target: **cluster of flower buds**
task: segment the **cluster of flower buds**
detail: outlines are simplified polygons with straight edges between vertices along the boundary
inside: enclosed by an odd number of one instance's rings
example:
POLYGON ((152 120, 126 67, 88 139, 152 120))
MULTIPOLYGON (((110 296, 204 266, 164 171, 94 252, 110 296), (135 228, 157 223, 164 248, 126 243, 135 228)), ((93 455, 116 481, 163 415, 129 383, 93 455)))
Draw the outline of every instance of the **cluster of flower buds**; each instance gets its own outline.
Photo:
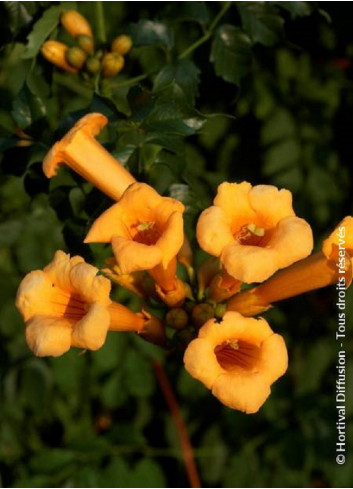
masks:
POLYGON ((72 10, 66 10, 61 16, 61 23, 63 27, 67 32, 75 41, 77 44, 71 47, 63 43, 55 40, 49 40, 44 43, 41 49, 42 55, 50 62, 61 69, 70 73, 77 74, 83 70, 90 75, 96 75, 100 72, 103 77, 108 78, 116 76, 123 68, 125 63, 124 56, 132 49, 132 41, 130 37, 126 35, 121 35, 113 40, 110 47, 110 51, 100 49, 96 51, 92 29, 88 21, 79 12, 72 10))
POLYGON ((48 179, 56 175, 58 166, 65 164, 92 183, 116 202, 95 220, 85 239, 85 243, 110 243, 112 255, 98 276, 98 269, 77 256, 72 258, 62 251, 57 252, 52 262, 42 270, 33 271, 24 278, 18 290, 16 304, 26 322, 26 339, 31 350, 38 356, 61 355, 72 346, 94 350, 102 346, 109 331, 133 331, 149 341, 166 348, 184 351, 184 364, 187 371, 206 386, 226 406, 248 413, 256 413, 270 394, 272 384, 286 372, 288 361, 287 350, 283 337, 273 331, 265 319, 257 316, 272 307, 272 303, 339 282, 346 289, 352 282, 353 218, 347 216, 323 243, 322 250, 311 255, 313 247, 313 236, 309 223, 294 214, 291 192, 268 185, 252 186, 249 182, 234 183, 224 182, 219 186, 213 205, 202 212, 195 227, 198 245, 210 255, 195 271, 192 247, 184 233, 183 217, 184 205, 175 198, 161 196, 147 184, 139 182, 94 138, 108 121, 102 114, 93 113, 85 116, 62 139, 53 146, 43 161, 43 170, 48 179), (137 313, 113 301, 109 296, 112 282, 141 297, 141 310, 137 313), (153 317, 158 302, 160 315, 153 317), (178 273, 183 266, 185 274, 178 273), (258 284, 251 288, 246 284, 258 284))

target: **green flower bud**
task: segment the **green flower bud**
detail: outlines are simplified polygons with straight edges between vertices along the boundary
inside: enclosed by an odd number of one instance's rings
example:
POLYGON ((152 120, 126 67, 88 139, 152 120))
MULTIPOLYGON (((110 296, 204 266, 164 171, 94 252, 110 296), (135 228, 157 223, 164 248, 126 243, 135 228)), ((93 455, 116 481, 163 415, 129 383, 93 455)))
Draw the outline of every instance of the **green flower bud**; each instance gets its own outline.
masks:
POLYGON ((95 54, 94 53, 94 42, 92 38, 90 36, 86 35, 81 35, 77 37, 77 42, 80 48, 84 50, 87 53, 91 55, 95 54))
POLYGON ((76 46, 74 47, 69 48, 66 54, 66 59, 70 65, 80 70, 84 65, 87 59, 87 54, 79 47, 76 46))
POLYGON ((172 308, 174 309, 170 309, 166 315, 165 320, 167 325, 177 330, 180 330, 185 328, 188 324, 189 320, 188 315, 184 309, 180 308, 172 308))
POLYGON ((89 57, 86 63, 86 70, 90 73, 94 75, 98 73, 99 72, 101 68, 101 64, 99 60, 98 59, 94 57, 89 57))
POLYGON ((214 317, 215 316, 214 307, 210 304, 206 303, 202 303, 197 305, 192 309, 191 315, 192 319, 192 320, 195 326, 199 328, 208 320, 214 317))

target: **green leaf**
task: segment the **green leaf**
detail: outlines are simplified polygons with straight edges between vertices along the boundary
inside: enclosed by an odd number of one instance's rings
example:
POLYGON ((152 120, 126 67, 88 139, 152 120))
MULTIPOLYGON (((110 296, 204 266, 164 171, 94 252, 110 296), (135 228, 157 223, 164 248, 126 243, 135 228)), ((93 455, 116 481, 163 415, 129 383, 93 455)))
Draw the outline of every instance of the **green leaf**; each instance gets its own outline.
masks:
POLYGON ((123 365, 127 387, 132 396, 139 397, 147 397, 152 395, 155 387, 155 380, 151 365, 135 350, 129 350, 123 365))
POLYGON ((223 435, 217 425, 214 425, 207 429, 203 435, 201 444, 202 448, 209 456, 202 457, 199 462, 201 471, 202 477, 210 486, 216 485, 217 481, 221 479, 226 465, 227 457, 227 449, 223 442, 223 435))
POLYGON ((38 53, 42 45, 47 38, 56 27, 59 22, 60 16, 63 10, 63 6, 53 6, 44 12, 43 16, 36 22, 31 32, 27 38, 28 40, 26 50, 22 56, 25 59, 31 58, 35 57, 38 53))
POLYGON ((145 458, 137 463, 134 468, 132 480, 129 482, 133 484, 128 487, 135 487, 158 488, 162 488, 166 487, 166 480, 164 476, 163 472, 160 466, 153 460, 149 458, 145 458))
POLYGON ((32 469, 36 472, 41 473, 55 473, 61 469, 69 464, 73 463, 75 459, 74 453, 71 451, 63 449, 53 449, 49 450, 45 449, 45 450, 39 452, 30 460, 29 464, 32 469))
POLYGON ((2 3, 9 16, 9 27, 11 32, 15 37, 19 33, 21 29, 27 26, 32 20, 34 14, 37 7, 38 2, 30 1, 26 2, 20 1, 4 1, 2 3))
POLYGON ((86 466, 77 471, 75 475, 75 479, 76 483, 75 487, 81 487, 90 488, 90 487, 94 488, 99 487, 99 473, 96 467, 95 466, 91 467, 90 466, 86 466))
POLYGON ((13 102, 13 107, 11 113, 20 128, 24 129, 28 127, 39 119, 43 118, 47 112, 46 106, 41 98, 30 93, 26 85, 20 92, 13 102))
POLYGON ((316 340, 314 345, 310 348, 305 348, 305 357, 301 351, 301 361, 297 362, 298 372, 298 376, 297 380, 298 384, 296 391, 297 395, 301 395, 312 392, 315 392, 321 384, 323 378, 335 356, 335 352, 329 339, 321 338, 323 339, 316 340))
POLYGON ((156 92, 170 88, 173 85, 177 85, 184 93, 186 99, 189 103, 193 104, 198 93, 199 75, 200 71, 192 61, 187 59, 183 59, 177 61, 174 65, 170 64, 165 66, 157 75, 154 81, 154 92, 156 92))
POLYGON ((7 221, 0 224, 0 246, 9 246, 16 242, 20 235, 22 231, 24 224, 21 220, 12 219, 7 221))
POLYGON ((265 156, 265 160, 263 170, 264 175, 272 175, 276 173, 292 167, 299 162, 300 155, 300 146, 297 140, 293 139, 284 139, 286 140, 281 140, 276 144, 270 147, 265 156))
POLYGON ((294 119, 290 112, 283 108, 277 108, 265 122, 262 128, 261 135, 262 142, 266 145, 272 143, 276 141, 283 140, 294 136, 296 128, 294 119))
POLYGON ((121 371, 114 371, 109 377, 101 386, 100 392, 102 401, 105 406, 110 409, 116 408, 122 405, 126 402, 128 396, 127 393, 126 388, 123 384, 123 376, 121 371))
POLYGON ((127 341, 126 335, 112 332, 108 334, 107 340, 103 346, 97 351, 92 355, 93 364, 97 372, 100 374, 109 372, 115 369, 122 363, 123 359, 123 355, 126 347, 127 341))
POLYGON ((106 468, 103 473, 103 484, 99 487, 133 487, 130 485, 131 477, 131 470, 128 465, 122 457, 114 457, 106 468))
POLYGON ((32 358, 21 372, 21 382, 20 397, 26 406, 30 407, 34 412, 41 408, 46 402, 49 396, 49 392, 52 382, 52 372, 45 363, 38 359, 32 358))
POLYGON ((272 2, 272 3, 277 5, 286 10, 290 13, 292 18, 301 17, 310 15, 313 11, 314 9, 310 2, 302 1, 274 1, 276 2, 272 2))
POLYGON ((219 27, 215 35, 212 45, 211 60, 214 64, 216 74, 222 77, 225 81, 239 85, 240 80, 248 73, 251 65, 251 43, 249 38, 240 28, 225 24, 219 27))
POLYGON ((159 45, 164 47, 170 50, 173 46, 174 42, 172 34, 166 25, 162 23, 157 21, 145 20, 141 20, 137 23, 131 24, 128 33, 132 37, 134 46, 136 47, 143 46, 148 46, 159 45))
POLYGON ((254 43, 258 42, 267 46, 271 46, 278 42, 283 36, 283 30, 284 20, 279 14, 277 8, 271 5, 270 2, 237 2, 236 4, 240 14, 244 30, 249 34, 254 43))

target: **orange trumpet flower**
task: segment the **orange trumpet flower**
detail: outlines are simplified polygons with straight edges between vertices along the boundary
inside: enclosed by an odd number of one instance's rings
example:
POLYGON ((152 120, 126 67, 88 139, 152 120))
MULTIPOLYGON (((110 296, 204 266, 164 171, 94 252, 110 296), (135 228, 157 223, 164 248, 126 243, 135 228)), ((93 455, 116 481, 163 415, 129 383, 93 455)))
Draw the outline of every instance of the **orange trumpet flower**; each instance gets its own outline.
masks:
POLYGON ((104 343, 108 330, 117 331, 131 331, 142 332, 146 321, 143 316, 138 315, 121 305, 111 301, 109 297, 111 282, 103 276, 97 276, 98 269, 88 264, 79 256, 71 257, 61 251, 57 251, 52 262, 42 270, 36 270, 29 273, 22 281, 17 291, 16 305, 23 317, 26 324, 26 338, 29 348, 38 356, 59 356, 69 350, 71 346, 93 350, 99 349, 104 343))
POLYGON ((243 316, 251 316, 259 314, 270 308, 273 303, 333 284, 337 284, 344 288, 349 286, 352 280, 353 234, 353 217, 346 217, 323 243, 322 250, 305 259, 300 261, 285 269, 278 272, 266 282, 252 289, 234 295, 227 303, 227 310, 240 312, 243 316))
POLYGON ((123 193, 130 184, 136 182, 135 178, 94 138, 107 123, 107 119, 104 115, 97 113, 91 113, 80 119, 74 126, 59 142, 55 143, 46 156, 43 161, 43 170, 46 176, 50 178, 56 175, 58 167, 64 164, 68 165, 77 173, 90 182, 114 200, 119 200, 123 193))
POLYGON ((288 362, 286 346, 282 337, 274 333, 264 319, 245 318, 234 312, 226 312, 221 323, 213 319, 208 320, 199 331, 198 337, 189 344, 185 352, 184 361, 186 370, 195 378, 201 381, 226 406, 248 413, 255 413, 265 402, 271 391, 271 384, 286 372, 288 362))
MULTIPOLYGON (((183 243, 183 215, 184 207, 182 203, 169 197, 162 197, 151 187, 142 183, 134 183, 126 190, 119 202, 115 204, 102 214, 93 224, 85 239, 86 243, 96 242, 111 243, 117 264, 122 274, 128 274, 139 271, 147 270, 165 294, 171 293, 182 288, 182 296, 185 297, 184 289, 179 285, 176 276, 176 256, 183 243)), ((172 301, 174 305, 177 299, 173 297, 172 301)), ((178 291, 178 303, 181 298, 178 291)))
POLYGON ((246 283, 261 282, 265 280, 279 269, 286 267, 310 254, 313 246, 313 241, 311 229, 307 222, 295 216, 292 206, 292 194, 286 189, 278 190, 275 186, 265 185, 260 185, 253 187, 247 181, 239 184, 225 182, 218 187, 217 195, 214 200, 214 205, 202 212, 197 225, 197 238, 201 248, 212 255, 219 257, 228 274, 234 278, 246 283))

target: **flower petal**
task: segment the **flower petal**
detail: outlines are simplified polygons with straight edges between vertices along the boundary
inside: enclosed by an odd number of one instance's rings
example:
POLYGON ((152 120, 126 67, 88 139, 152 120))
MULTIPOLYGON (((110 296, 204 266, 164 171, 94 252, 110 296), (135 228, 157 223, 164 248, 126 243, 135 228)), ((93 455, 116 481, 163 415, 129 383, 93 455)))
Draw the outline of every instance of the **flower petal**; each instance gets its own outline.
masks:
POLYGON ((86 243, 107 243, 111 241, 113 235, 117 235, 128 238, 129 234, 128 228, 123 219, 123 211, 119 201, 119 203, 113 205, 99 216, 92 225, 84 241, 86 243))
POLYGON ((286 372, 288 365, 288 358, 287 349, 283 337, 277 334, 273 334, 265 340, 261 346, 259 362, 259 369, 268 380, 269 383, 271 384, 286 372))
POLYGON ((278 224, 267 246, 267 247, 276 251, 277 255, 276 261, 278 269, 284 268, 308 256, 311 252, 313 248, 313 235, 310 225, 303 219, 296 217, 288 217, 281 220, 278 224))
POLYGON ((97 276, 98 270, 96 267, 86 263, 79 263, 73 267, 70 272, 70 280, 77 294, 87 302, 99 302, 104 305, 109 305, 111 301, 109 297, 111 286, 110 280, 103 276, 97 276))
POLYGON ((252 188, 251 183, 245 182, 239 183, 233 183, 225 182, 218 186, 217 194, 214 200, 214 205, 221 208, 225 213, 228 219, 228 222, 232 224, 233 231, 240 229, 243 225, 255 222, 256 216, 249 202, 249 193, 252 188))
POLYGON ((217 377, 224 371, 217 361, 214 351, 214 345, 206 339, 198 338, 189 343, 184 355, 184 361, 185 367, 189 374, 203 383, 207 387, 211 389, 217 377))
POLYGON ((218 376, 212 388, 212 392, 222 403, 231 408, 239 410, 249 414, 252 413, 256 413, 266 400, 271 391, 268 381, 261 373, 252 374, 236 373, 226 373, 218 376))
POLYGON ((142 270, 148 270, 153 268, 162 262, 162 253, 159 247, 155 245, 147 245, 129 240, 118 236, 113 236, 112 241, 112 246, 115 257, 122 274, 126 274, 142 270))
POLYGON ((229 244, 234 242, 234 238, 232 234, 230 224, 224 211, 220 207, 212 206, 203 211, 200 216, 197 223, 196 233, 198 242, 201 248, 208 253, 215 256, 220 256, 224 248, 229 244))
POLYGON ((183 215, 179 212, 175 212, 170 215, 165 225, 166 226, 161 236, 156 243, 156 246, 161 250, 162 258, 162 266, 166 268, 171 260, 176 256, 182 246, 184 238, 183 227, 183 215))
POLYGON ((221 256, 221 260, 227 272, 236 279, 246 283, 261 282, 270 277, 279 268, 277 262, 277 254, 276 250, 254 246, 246 246, 238 243, 234 243, 224 248, 221 256))
POLYGON ((205 338, 213 344, 214 348, 218 345, 230 339, 239 339, 250 343, 254 345, 259 346, 274 333, 265 319, 261 318, 257 319, 253 318, 246 318, 237 312, 233 311, 229 311, 224 314, 221 322, 217 322, 215 319, 211 319, 204 324, 199 331, 199 338, 205 338))
POLYGON ((107 309, 100 304, 96 303, 91 305, 87 313, 73 328, 71 339, 72 346, 93 350, 97 350, 104 344, 110 323, 110 315, 107 309))
POLYGON ((69 255, 60 250, 56 251, 53 259, 44 269, 44 273, 48 275, 51 279, 53 284, 57 287, 68 292, 72 292, 73 290, 72 285, 70 279, 70 272, 73 266, 79 263, 83 263, 84 259, 79 256, 75 256, 70 259, 70 255, 69 255))
POLYGON ((47 316, 36 315, 28 321, 26 329, 26 340, 29 347, 35 355, 40 357, 47 356, 59 356, 66 352, 70 349, 71 341, 71 322, 61 318, 60 319, 47 316))
POLYGON ((51 304, 53 295, 52 282, 46 273, 40 270, 36 270, 27 274, 21 282, 17 292, 16 302, 16 306, 20 311, 25 321, 26 321, 35 315, 52 315, 52 304, 51 304))
POLYGON ((256 215, 256 224, 266 229, 270 229, 276 225, 280 220, 286 217, 295 215, 292 206, 292 196, 291 192, 285 189, 280 190, 276 187, 271 185, 258 185, 253 187, 249 193, 249 202, 256 215))

